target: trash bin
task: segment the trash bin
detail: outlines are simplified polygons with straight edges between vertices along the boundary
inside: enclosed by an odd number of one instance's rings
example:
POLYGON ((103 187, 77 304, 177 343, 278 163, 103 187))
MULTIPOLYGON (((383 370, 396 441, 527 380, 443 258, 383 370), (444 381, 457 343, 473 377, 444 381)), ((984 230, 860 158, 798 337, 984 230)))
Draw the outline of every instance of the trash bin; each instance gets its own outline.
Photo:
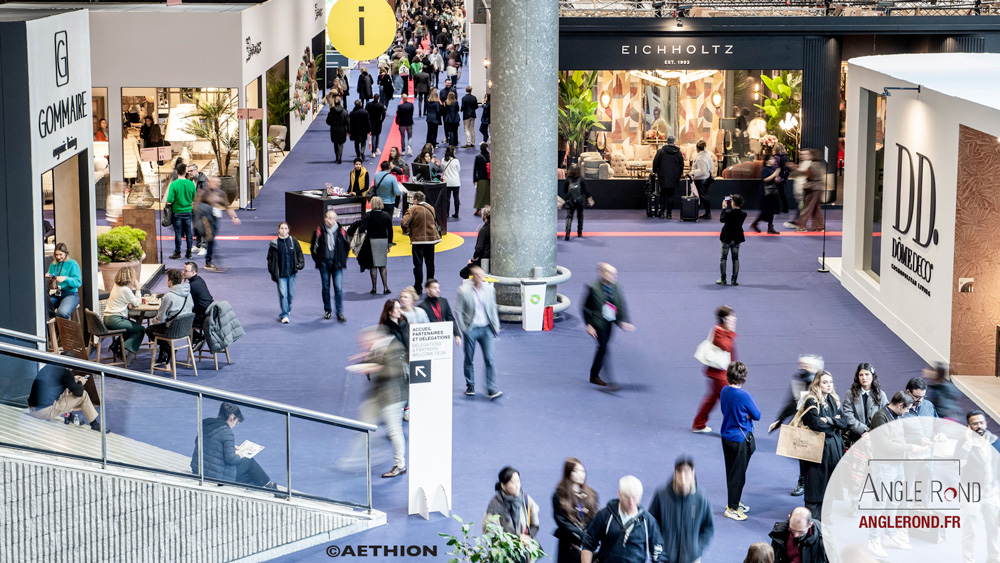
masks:
POLYGON ((522 328, 526 331, 538 331, 542 330, 545 305, 546 282, 542 280, 521 280, 522 306, 522 328))

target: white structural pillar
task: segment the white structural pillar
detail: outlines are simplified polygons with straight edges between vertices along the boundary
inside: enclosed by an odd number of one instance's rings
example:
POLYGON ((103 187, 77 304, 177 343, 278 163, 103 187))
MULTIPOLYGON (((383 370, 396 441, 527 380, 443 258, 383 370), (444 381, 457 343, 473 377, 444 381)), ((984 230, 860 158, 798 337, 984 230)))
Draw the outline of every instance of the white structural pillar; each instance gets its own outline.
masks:
POLYGON ((473 92, 481 101, 488 90, 487 84, 490 79, 490 70, 484 65, 484 61, 490 58, 489 12, 482 0, 466 0, 466 31, 469 43, 469 55, 467 69, 470 84, 473 88, 473 92))
MULTIPOLYGON (((556 207, 557 183, 558 41, 558 0, 492 0, 490 18, 492 59, 490 69, 493 84, 491 100, 491 273, 504 277, 521 278, 530 277, 533 267, 540 267, 543 278, 556 274, 557 211, 556 207)), ((520 287, 498 286, 498 299, 501 304, 520 306, 520 287)), ((546 305, 553 304, 556 297, 555 286, 550 286, 546 293, 546 305)), ((482 63, 470 59, 470 65, 482 63)))

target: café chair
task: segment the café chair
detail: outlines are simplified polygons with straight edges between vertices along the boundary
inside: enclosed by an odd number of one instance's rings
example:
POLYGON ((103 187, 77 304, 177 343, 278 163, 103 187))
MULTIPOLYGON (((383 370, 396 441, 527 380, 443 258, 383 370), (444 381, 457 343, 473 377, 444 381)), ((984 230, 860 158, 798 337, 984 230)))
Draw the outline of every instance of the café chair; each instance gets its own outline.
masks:
POLYGON ((125 359, 124 361, 112 361, 107 365, 122 365, 127 368, 128 364, 127 352, 124 346, 124 340, 123 336, 127 331, 124 329, 108 329, 104 323, 102 318, 89 309, 85 309, 84 312, 88 331, 91 337, 87 344, 87 357, 89 358, 93 348, 96 347, 97 353, 95 363, 101 363, 103 340, 110 337, 112 343, 116 340, 118 341, 125 359))
POLYGON ((177 351, 186 348, 188 349, 188 358, 187 363, 180 363, 181 366, 193 368, 195 377, 197 374, 197 368, 191 338, 195 316, 193 312, 179 315, 170 322, 164 334, 157 334, 154 338, 154 349, 151 359, 151 375, 157 370, 171 372, 175 381, 177 377, 176 371, 177 365, 177 351), (170 367, 156 367, 157 346, 162 340, 170 343, 170 367), (181 346, 176 344, 181 341, 181 346))

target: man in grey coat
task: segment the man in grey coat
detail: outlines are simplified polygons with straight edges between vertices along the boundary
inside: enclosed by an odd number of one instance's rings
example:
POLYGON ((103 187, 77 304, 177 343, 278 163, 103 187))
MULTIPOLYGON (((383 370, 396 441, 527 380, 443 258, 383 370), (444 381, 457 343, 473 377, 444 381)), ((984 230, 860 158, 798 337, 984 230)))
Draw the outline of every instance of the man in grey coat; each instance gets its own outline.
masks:
POLYGON ((499 332, 500 328, 494 285, 485 283, 485 272, 478 266, 473 266, 470 270, 472 278, 466 281, 459 289, 456 304, 455 321, 462 336, 464 348, 464 371, 467 387, 465 395, 475 396, 474 354, 477 341, 482 349, 486 366, 486 380, 488 396, 492 400, 501 396, 502 392, 498 389, 494 364, 493 340, 499 332))

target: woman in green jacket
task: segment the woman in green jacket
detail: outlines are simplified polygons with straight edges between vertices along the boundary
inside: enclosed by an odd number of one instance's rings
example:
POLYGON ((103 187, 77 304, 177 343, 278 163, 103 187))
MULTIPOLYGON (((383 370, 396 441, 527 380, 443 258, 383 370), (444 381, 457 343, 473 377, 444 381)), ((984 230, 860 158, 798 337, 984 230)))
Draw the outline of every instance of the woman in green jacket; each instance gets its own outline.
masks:
POLYGON ((82 283, 82 278, 80 266, 75 260, 69 258, 69 252, 65 243, 59 243, 55 245, 53 262, 51 263, 45 276, 49 284, 49 313, 65 319, 69 318, 71 314, 78 306, 80 301, 78 291, 82 283))

